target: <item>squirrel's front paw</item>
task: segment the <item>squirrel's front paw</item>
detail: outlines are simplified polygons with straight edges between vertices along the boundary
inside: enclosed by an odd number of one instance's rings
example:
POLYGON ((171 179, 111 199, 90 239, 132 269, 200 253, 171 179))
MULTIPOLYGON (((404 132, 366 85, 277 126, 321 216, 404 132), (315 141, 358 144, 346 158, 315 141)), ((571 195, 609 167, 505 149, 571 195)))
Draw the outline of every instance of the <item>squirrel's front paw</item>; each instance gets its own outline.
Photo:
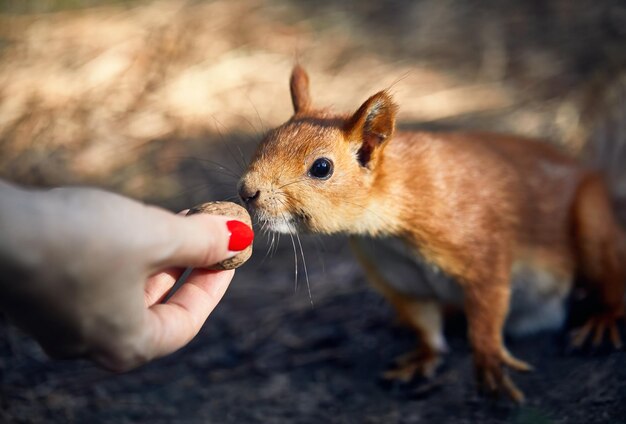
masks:
POLYGON ((517 387, 508 375, 506 368, 511 368, 518 371, 532 371, 532 366, 524 362, 513 357, 506 349, 502 349, 500 353, 475 353, 474 357, 479 388, 482 391, 494 395, 504 394, 517 403, 523 403, 525 399, 523 392, 517 387))
POLYGON ((428 349, 419 348, 401 356, 395 360, 396 364, 394 368, 387 371, 382 375, 382 379, 390 381, 398 381, 402 383, 408 383, 417 376, 427 378, 432 378, 441 362, 440 354, 428 349))

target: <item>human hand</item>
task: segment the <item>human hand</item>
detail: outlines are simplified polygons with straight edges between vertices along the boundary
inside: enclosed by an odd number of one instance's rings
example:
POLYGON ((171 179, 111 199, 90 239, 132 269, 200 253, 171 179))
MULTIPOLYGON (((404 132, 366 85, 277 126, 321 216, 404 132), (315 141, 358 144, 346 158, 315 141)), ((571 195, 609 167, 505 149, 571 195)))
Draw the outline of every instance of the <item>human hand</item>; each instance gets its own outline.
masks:
POLYGON ((195 336, 210 313, 222 297, 235 272, 196 269, 182 287, 165 303, 159 303, 182 272, 181 267, 207 267, 236 254, 229 250, 230 236, 226 217, 199 215, 183 217, 104 191, 82 188, 64 188, 41 192, 26 192, 0 183, 0 233, 4 234, 0 242, 0 307, 19 325, 35 337, 46 351, 54 357, 87 357, 112 370, 126 370, 179 349, 195 336))

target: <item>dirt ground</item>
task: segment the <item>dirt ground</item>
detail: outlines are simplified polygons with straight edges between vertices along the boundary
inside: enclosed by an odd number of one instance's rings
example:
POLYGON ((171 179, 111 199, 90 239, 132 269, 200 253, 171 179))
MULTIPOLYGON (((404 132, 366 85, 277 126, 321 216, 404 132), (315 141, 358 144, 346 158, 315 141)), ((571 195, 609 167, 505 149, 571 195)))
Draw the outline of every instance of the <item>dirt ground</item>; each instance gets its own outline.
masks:
MULTIPOLYGON (((20 2, 0 2, 0 177, 22 184, 47 187, 63 184, 93 184, 177 211, 207 200, 234 198, 236 179, 264 130, 290 117, 287 77, 296 59, 310 71, 314 102, 352 111, 371 93, 390 86, 400 108, 400 127, 441 129, 478 128, 546 137, 583 156, 594 150, 613 178, 617 202, 626 200, 625 165, 605 159, 620 157, 603 143, 626 142, 626 10, 620 1, 486 2, 435 1, 330 2, 240 0, 234 1, 80 2, 35 2, 32 10, 20 2), (95 5, 67 11, 67 5, 95 5)), ((477 396, 462 319, 451 320, 447 330, 451 351, 436 379, 402 386, 383 384, 378 377, 398 355, 415 347, 414 334, 397 324, 390 306, 369 287, 342 238, 302 237, 305 262, 285 235, 272 253, 268 236, 258 235, 253 259, 238 271, 229 292, 194 341, 178 353, 121 376, 102 371, 86 362, 50 361, 31 340, 0 317, 0 423, 424 423, 626 423, 626 352, 567 353, 562 332, 508 341, 511 352, 536 366, 536 372, 513 376, 529 400, 523 407, 477 396)))
POLYGON ((470 358, 462 324, 453 323, 448 330, 451 352, 443 369, 433 381, 415 383, 404 387, 383 385, 377 376, 390 365, 394 357, 414 347, 413 334, 394 324, 394 316, 388 304, 369 288, 341 238, 324 242, 323 250, 319 241, 305 237, 304 244, 313 302, 312 306, 301 274, 298 289, 294 290, 293 249, 282 242, 273 258, 262 261, 263 240, 257 241, 258 251, 255 260, 239 270, 229 292, 192 344, 173 355, 126 374, 117 375, 102 371, 85 362, 49 361, 32 342, 9 325, 0 325, 0 422, 23 423, 146 423, 423 423, 626 423, 626 352, 593 355, 565 353, 562 334, 546 334, 508 342, 510 350, 537 367, 534 373, 514 377, 529 398, 525 406, 517 407, 504 400, 485 399, 476 395, 470 358))

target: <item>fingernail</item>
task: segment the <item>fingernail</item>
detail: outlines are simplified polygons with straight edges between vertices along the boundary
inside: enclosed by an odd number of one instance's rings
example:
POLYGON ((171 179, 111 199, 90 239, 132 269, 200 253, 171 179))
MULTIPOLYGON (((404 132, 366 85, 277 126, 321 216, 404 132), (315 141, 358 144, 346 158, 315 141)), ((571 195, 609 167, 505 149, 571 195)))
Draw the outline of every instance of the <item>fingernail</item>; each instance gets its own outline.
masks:
POLYGON ((228 247, 229 251, 240 251, 246 249, 252 242, 254 238, 254 234, 251 228, 243 222, 235 220, 231 220, 227 222, 227 226, 231 234, 228 247))

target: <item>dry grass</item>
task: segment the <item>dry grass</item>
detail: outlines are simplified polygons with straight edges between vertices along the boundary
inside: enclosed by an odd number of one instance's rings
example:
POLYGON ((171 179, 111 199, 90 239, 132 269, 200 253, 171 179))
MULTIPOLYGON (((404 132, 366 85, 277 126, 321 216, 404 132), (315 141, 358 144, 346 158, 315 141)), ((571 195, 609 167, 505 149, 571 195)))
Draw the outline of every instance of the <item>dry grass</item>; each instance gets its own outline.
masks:
MULTIPOLYGON (((7 14, 0 16, 0 176, 20 183, 43 185, 87 183, 107 187, 140 198, 165 202, 190 186, 180 162, 192 153, 206 159, 224 159, 210 148, 235 141, 231 134, 248 134, 254 140, 265 128, 283 122, 291 113, 286 81, 293 62, 300 61, 311 73, 315 101, 321 105, 332 105, 338 110, 354 110, 371 92, 390 87, 401 107, 400 121, 410 125, 423 122, 440 125, 478 127, 567 140, 575 134, 579 111, 576 96, 566 89, 549 98, 536 91, 529 94, 527 80, 505 70, 512 59, 497 26, 491 25, 478 35, 479 48, 471 67, 454 65, 460 54, 453 33, 446 51, 446 34, 420 13, 415 29, 408 21, 405 34, 422 35, 412 43, 401 39, 406 56, 384 46, 396 37, 391 29, 384 33, 367 33, 371 5, 348 4, 355 12, 322 3, 318 11, 305 2, 250 0, 195 2, 167 1, 136 3, 45 14, 7 14), (439 46, 436 55, 431 48, 418 58, 411 49, 434 45, 439 46)), ((550 76, 559 61, 540 50, 531 59, 545 71, 534 76, 534 87, 550 76)), ((432 19, 459 19, 446 8, 424 0, 417 11, 443 12, 432 19)), ((467 20, 468 29, 480 21, 480 17, 467 20)))

